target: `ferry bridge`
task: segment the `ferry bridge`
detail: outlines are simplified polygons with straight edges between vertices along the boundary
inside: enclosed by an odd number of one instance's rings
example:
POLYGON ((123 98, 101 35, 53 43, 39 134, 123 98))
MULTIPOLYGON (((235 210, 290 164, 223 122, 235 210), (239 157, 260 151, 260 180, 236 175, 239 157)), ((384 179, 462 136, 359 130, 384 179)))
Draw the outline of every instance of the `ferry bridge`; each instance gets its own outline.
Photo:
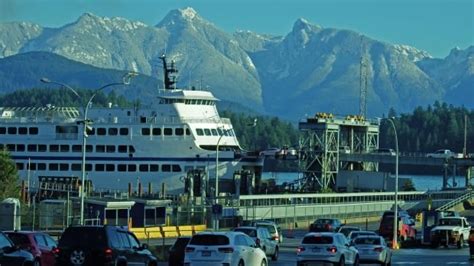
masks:
MULTIPOLYGON (((380 119, 372 120, 356 115, 351 115, 344 117, 337 117, 327 113, 318 113, 314 116, 307 118, 299 122, 299 128, 302 133, 299 143, 299 167, 304 176, 301 180, 297 180, 301 185, 300 190, 310 192, 329 189, 335 187, 337 177, 339 172, 343 170, 351 171, 356 170, 370 172, 376 172, 380 163, 385 164, 395 164, 396 156, 374 153, 379 147, 379 137, 380 119)), ((455 176, 459 169, 466 174, 466 185, 469 184, 474 163, 474 158, 430 158, 420 154, 399 154, 399 165, 439 166, 444 168, 443 189, 447 188, 449 175, 455 176)))

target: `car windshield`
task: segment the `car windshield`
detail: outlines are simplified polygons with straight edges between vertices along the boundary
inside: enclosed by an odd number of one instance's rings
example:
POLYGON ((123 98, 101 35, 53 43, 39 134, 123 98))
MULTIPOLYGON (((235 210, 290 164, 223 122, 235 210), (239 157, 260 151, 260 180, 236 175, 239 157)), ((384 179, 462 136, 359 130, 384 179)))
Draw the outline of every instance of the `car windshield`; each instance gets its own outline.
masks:
POLYGON ((15 233, 7 233, 7 235, 14 244, 20 246, 26 246, 30 244, 30 242, 27 236, 27 235, 15 233))
POLYGON ((358 245, 380 245, 381 243, 380 238, 376 238, 372 237, 371 238, 365 237, 357 237, 354 241, 355 244, 358 245))
POLYGON ((66 247, 80 246, 99 247, 106 247, 107 245, 106 237, 104 228, 98 227, 68 227, 65 231, 59 241, 59 246, 66 247))
POLYGON ((319 219, 314 223, 319 224, 332 224, 333 222, 333 220, 329 219, 319 219))
POLYGON ((268 230, 271 234, 275 234, 276 232, 275 226, 271 224, 257 224, 257 227, 263 227, 268 229, 268 230))
POLYGON ((331 236, 307 236, 303 238, 302 243, 303 244, 332 244, 333 242, 333 237, 331 236))
POLYGON ((354 231, 352 232, 351 233, 351 239, 353 239, 359 236, 366 235, 377 235, 373 232, 359 231, 354 231))
POLYGON ((355 231, 360 231, 360 229, 358 228, 341 228, 340 231, 340 233, 344 234, 346 237, 350 232, 355 231))
POLYGON ((224 235, 219 235, 204 234, 200 235, 197 235, 193 236, 189 244, 192 245, 212 246, 225 245, 229 245, 229 239, 228 237, 224 235))
POLYGON ((246 234, 251 237, 256 237, 256 230, 251 228, 238 228, 234 229, 234 231, 239 232, 245 233, 246 234))
POLYGON ((461 226, 461 220, 457 219, 440 219, 439 224, 442 225, 457 226, 461 226))

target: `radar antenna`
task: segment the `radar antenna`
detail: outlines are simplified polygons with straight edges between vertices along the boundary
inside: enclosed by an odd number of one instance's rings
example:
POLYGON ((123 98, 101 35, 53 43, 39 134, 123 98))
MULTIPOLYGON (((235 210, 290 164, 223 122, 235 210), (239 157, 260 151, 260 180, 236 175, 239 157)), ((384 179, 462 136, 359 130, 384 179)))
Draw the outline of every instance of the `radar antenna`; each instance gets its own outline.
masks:
POLYGON ((161 59, 163 63, 164 79, 164 88, 170 90, 176 89, 173 85, 177 82, 175 74, 179 72, 178 71, 175 67, 175 63, 173 59, 169 67, 166 61, 166 57, 164 54, 159 58, 161 59))

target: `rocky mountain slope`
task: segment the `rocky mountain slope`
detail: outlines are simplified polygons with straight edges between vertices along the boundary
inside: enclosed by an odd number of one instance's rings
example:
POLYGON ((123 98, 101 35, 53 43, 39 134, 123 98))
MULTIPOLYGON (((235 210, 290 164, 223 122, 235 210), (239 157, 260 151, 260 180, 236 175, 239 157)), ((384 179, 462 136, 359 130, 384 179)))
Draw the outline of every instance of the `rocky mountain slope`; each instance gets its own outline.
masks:
MULTIPOLYGON (((286 36, 274 36, 246 31, 239 31, 233 34, 228 34, 200 16, 191 8, 170 11, 155 27, 127 19, 100 17, 86 13, 74 22, 59 28, 46 28, 25 22, 0 24, 0 57, 35 51, 44 51, 54 53, 70 59, 97 67, 122 70, 134 70, 156 77, 161 77, 160 55, 165 52, 170 60, 174 60, 179 70, 179 87, 195 86, 212 90, 218 98, 238 103, 257 111, 294 120, 318 112, 331 112, 337 114, 358 114, 361 69, 364 77, 367 81, 367 111, 369 116, 380 116, 393 107, 399 112, 411 111, 415 106, 431 104, 437 100, 474 107, 474 103, 464 96, 473 94, 473 46, 463 50, 454 50, 444 59, 431 58, 429 54, 413 47, 382 42, 353 31, 327 28, 312 24, 303 19, 298 19, 286 36)), ((17 80, 25 75, 19 71, 1 79, 17 80)), ((132 97, 144 98, 148 96, 145 91, 134 91, 132 97)), ((1 88, 2 93, 17 88, 1 88)), ((18 82, 3 82, 3 84, 22 84, 18 82)))

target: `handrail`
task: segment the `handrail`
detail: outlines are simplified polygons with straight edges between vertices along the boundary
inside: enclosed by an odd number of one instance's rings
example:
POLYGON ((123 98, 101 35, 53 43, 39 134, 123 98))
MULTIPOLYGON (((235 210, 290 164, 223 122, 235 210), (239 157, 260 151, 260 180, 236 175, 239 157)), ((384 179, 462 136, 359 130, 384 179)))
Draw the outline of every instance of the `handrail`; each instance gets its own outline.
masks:
MULTIPOLYGON (((394 196, 393 192, 372 192, 368 193, 349 193, 307 194, 289 194, 267 195, 241 195, 239 200, 242 207, 249 206, 272 206, 295 205, 320 204, 349 203, 366 202, 389 201, 393 200, 394 196)), ((409 201, 431 200, 450 199, 454 199, 460 196, 460 194, 464 195, 465 191, 416 191, 412 192, 400 192, 398 196, 400 200, 409 201)))
POLYGON ((474 192, 472 191, 468 191, 468 192, 453 200, 443 205, 436 209, 438 211, 446 211, 455 206, 473 197, 474 196, 474 192))

